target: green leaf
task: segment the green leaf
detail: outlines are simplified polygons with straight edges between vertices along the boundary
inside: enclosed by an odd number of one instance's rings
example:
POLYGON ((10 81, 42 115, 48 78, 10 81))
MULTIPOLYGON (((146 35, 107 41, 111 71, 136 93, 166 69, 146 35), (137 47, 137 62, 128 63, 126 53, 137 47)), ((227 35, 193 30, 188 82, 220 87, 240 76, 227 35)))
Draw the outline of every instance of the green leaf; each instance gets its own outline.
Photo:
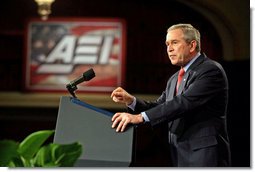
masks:
POLYGON ((47 139, 54 133, 54 130, 43 130, 32 133, 28 136, 21 142, 19 146, 18 151, 26 160, 29 160, 34 157, 34 156, 47 139))
POLYGON ((41 131, 35 132, 31 134, 23 140, 20 144, 14 141, 0 141, 0 166, 17 167, 56 167, 60 166, 65 167, 69 167, 74 166, 74 164, 82 153, 82 145, 77 142, 70 144, 57 144, 55 143, 43 146, 44 142, 54 133, 54 130, 43 130, 41 131))
MULTIPOLYGON (((26 159, 22 156, 20 156, 20 159, 23 165, 23 167, 34 167, 32 163, 31 164, 31 159, 26 159)), ((17 165, 17 164, 16 163, 16 165, 17 165)))
POLYGON ((11 162, 13 158, 18 157, 18 152, 17 154, 18 145, 20 145, 16 142, 11 140, 2 140, 4 141, 0 141, 0 166, 2 167, 6 167, 11 162))
POLYGON ((76 142, 75 143, 62 145, 54 143, 43 147, 39 150, 34 159, 34 162, 35 166, 40 167, 69 167, 74 166, 74 164, 77 160, 81 154, 82 150, 82 145, 76 142))
POLYGON ((34 164, 37 167, 54 167, 58 166, 55 162, 55 161, 52 156, 52 146, 51 146, 52 144, 45 146, 40 149, 37 153, 34 159, 33 158, 34 164))
POLYGON ((8 167, 25 167, 25 166, 21 158, 22 157, 16 157, 12 159, 12 160, 8 165, 8 167))
POLYGON ((55 149, 54 155, 53 155, 56 160, 56 163, 60 165, 62 167, 69 167, 74 166, 75 163, 82 153, 82 145, 78 142, 74 142, 76 143, 60 145, 55 149))

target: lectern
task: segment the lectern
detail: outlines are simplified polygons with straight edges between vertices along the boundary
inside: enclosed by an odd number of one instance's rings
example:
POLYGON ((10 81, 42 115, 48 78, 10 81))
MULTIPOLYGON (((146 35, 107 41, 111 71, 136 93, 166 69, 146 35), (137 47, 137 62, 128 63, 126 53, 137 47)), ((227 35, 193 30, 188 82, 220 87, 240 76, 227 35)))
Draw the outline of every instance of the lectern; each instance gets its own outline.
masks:
POLYGON ((57 120, 54 138, 54 143, 67 144, 72 143, 77 141, 81 143, 83 147, 83 151, 75 166, 80 167, 119 167, 130 166, 132 160, 133 148, 133 139, 134 129, 131 125, 126 131, 122 133, 118 133, 113 129, 111 127, 112 123, 111 120, 113 113, 96 107, 82 101, 76 98, 65 96, 60 98, 60 102, 57 120))

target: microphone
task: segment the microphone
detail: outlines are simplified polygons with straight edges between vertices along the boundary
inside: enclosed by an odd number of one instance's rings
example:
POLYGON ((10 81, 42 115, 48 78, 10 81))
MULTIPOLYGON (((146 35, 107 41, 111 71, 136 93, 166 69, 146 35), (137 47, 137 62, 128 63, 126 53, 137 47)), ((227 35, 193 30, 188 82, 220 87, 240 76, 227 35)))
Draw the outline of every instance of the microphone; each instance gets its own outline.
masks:
POLYGON ((82 74, 81 76, 74 80, 69 83, 71 85, 77 85, 85 81, 88 81, 95 77, 95 74, 92 68, 82 74))
POLYGON ((74 95, 74 91, 77 89, 77 85, 85 81, 88 81, 95 77, 95 74, 93 69, 92 68, 82 74, 81 76, 76 79, 72 81, 68 84, 67 83, 66 87, 72 96, 76 98, 75 93, 74 95))

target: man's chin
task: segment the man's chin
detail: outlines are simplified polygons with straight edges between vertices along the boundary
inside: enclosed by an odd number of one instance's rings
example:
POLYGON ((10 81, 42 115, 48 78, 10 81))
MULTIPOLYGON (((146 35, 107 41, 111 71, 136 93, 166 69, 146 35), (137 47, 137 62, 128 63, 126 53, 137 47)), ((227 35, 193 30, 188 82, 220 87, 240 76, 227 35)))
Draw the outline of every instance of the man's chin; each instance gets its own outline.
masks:
POLYGON ((177 62, 175 61, 170 60, 172 65, 177 65, 177 62))

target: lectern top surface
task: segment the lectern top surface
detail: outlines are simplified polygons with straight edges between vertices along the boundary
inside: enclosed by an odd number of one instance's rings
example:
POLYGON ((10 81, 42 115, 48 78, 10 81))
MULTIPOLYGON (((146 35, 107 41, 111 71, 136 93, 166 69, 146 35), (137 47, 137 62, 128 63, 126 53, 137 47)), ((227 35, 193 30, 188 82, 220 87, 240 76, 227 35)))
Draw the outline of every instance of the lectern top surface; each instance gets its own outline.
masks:
POLYGON ((75 98, 71 98, 71 102, 82 106, 85 107, 89 108, 90 109, 94 110, 108 116, 112 117, 114 114, 111 112, 101 109, 98 108, 92 105, 91 105, 79 100, 80 99, 75 98))

